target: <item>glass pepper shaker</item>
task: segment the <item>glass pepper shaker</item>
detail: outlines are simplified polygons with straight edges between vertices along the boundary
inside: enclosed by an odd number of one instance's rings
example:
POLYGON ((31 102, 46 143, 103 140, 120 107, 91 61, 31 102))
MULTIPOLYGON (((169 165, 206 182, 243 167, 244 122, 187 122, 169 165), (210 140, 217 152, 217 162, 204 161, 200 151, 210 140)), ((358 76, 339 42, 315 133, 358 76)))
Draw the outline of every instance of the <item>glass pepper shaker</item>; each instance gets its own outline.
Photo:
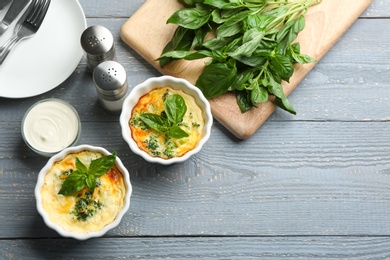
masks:
POLYGON ((113 36, 110 31, 106 28, 99 25, 94 25, 96 26, 91 26, 84 30, 81 36, 80 42, 85 56, 87 60, 88 69, 92 74, 95 67, 101 63, 101 62, 111 60, 115 60, 115 49, 113 36))
POLYGON ((122 108, 123 102, 127 96, 128 92, 127 75, 125 70, 122 65, 115 61, 104 61, 98 65, 95 69, 93 73, 93 79, 99 98, 99 100, 104 109, 113 114, 120 114, 122 108))

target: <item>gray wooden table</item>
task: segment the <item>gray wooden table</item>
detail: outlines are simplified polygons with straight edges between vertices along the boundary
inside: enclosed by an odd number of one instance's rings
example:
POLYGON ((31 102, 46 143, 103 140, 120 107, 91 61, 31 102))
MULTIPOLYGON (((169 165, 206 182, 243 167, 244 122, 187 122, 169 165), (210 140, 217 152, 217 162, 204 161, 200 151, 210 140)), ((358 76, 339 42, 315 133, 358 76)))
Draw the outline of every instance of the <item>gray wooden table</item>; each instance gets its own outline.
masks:
MULTIPOLYGON (((149 164, 131 152, 121 136, 118 117, 107 114, 97 102, 97 97, 90 75, 86 73, 86 63, 83 58, 73 74, 57 88, 39 96, 21 99, 0 99, 0 259, 158 259, 162 258, 179 259, 281 259, 390 259, 390 0, 374 0, 373 3, 289 97, 298 112, 295 117, 278 109, 252 138, 244 141, 235 138, 216 121, 213 126, 211 138, 202 151, 183 164, 168 166, 149 164), (20 126, 25 111, 35 102, 50 97, 60 98, 71 103, 80 114, 83 129, 79 143, 101 146, 116 151, 130 172, 133 189, 130 209, 119 226, 101 238, 81 242, 62 238, 46 227, 36 210, 33 192, 38 173, 48 160, 29 150, 22 140, 20 126)), ((161 75, 119 39, 119 28, 143 4, 144 0, 80 0, 89 25, 102 25, 110 29, 115 38, 119 61, 127 69, 129 86, 132 87, 150 77, 161 75)))

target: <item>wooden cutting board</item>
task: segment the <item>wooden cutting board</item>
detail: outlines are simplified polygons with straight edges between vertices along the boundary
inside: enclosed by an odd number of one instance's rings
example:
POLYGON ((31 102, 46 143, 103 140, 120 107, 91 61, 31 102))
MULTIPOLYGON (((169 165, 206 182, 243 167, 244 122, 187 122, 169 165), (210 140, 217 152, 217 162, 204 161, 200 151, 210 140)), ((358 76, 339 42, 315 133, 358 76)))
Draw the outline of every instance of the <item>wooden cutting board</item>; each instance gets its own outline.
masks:
MULTIPOLYGON (((121 29, 121 39, 163 74, 183 78, 194 84, 204 68, 204 60, 187 61, 179 60, 161 69, 155 60, 160 56, 164 47, 171 39, 174 32, 177 27, 171 24, 166 24, 167 19, 177 10, 183 7, 178 0, 147 0, 123 25, 121 29)), ((323 0, 320 4, 310 8, 306 16, 306 27, 299 35, 297 40, 301 45, 301 52, 309 55, 319 61, 369 5, 372 0, 323 0)), ((261 104, 256 108, 242 114, 236 102, 234 94, 228 93, 210 100, 213 116, 217 120, 238 138, 245 139, 253 135, 277 107, 270 101, 261 104)), ((289 83, 283 82, 284 92, 289 95, 315 65, 315 63, 303 65, 296 65, 294 73, 289 83)))

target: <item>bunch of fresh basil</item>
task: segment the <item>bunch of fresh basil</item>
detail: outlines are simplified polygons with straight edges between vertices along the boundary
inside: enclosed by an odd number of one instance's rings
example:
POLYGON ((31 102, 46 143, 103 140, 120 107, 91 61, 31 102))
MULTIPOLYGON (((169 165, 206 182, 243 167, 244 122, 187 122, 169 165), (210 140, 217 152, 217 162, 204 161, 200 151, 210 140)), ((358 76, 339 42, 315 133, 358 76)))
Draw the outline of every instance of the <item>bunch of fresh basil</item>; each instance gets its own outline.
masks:
POLYGON ((300 52, 300 44, 295 41, 299 32, 303 30, 305 26, 304 15, 310 6, 320 3, 322 0, 303 0, 299 1, 279 0, 183 0, 186 7, 175 12, 166 22, 179 25, 171 41, 166 45, 161 55, 158 59, 161 67, 175 60, 181 59, 190 60, 210 58, 196 83, 208 100, 230 91, 235 91, 239 107, 243 113, 260 103, 269 100, 270 95, 274 96, 275 104, 291 113, 297 114, 285 95, 281 84, 283 80, 288 82, 294 71, 294 62, 303 64, 316 61, 312 58, 300 52))

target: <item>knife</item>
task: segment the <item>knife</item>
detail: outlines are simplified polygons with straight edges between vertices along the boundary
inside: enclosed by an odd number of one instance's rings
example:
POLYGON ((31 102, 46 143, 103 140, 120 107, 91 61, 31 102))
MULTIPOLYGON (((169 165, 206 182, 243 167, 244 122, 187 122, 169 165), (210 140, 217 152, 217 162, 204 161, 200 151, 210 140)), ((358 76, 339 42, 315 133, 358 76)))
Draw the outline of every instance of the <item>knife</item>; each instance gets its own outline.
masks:
POLYGON ((31 2, 31 0, 14 0, 10 6, 2 21, 0 23, 0 36, 5 32, 13 21, 24 11, 25 11, 31 2))

